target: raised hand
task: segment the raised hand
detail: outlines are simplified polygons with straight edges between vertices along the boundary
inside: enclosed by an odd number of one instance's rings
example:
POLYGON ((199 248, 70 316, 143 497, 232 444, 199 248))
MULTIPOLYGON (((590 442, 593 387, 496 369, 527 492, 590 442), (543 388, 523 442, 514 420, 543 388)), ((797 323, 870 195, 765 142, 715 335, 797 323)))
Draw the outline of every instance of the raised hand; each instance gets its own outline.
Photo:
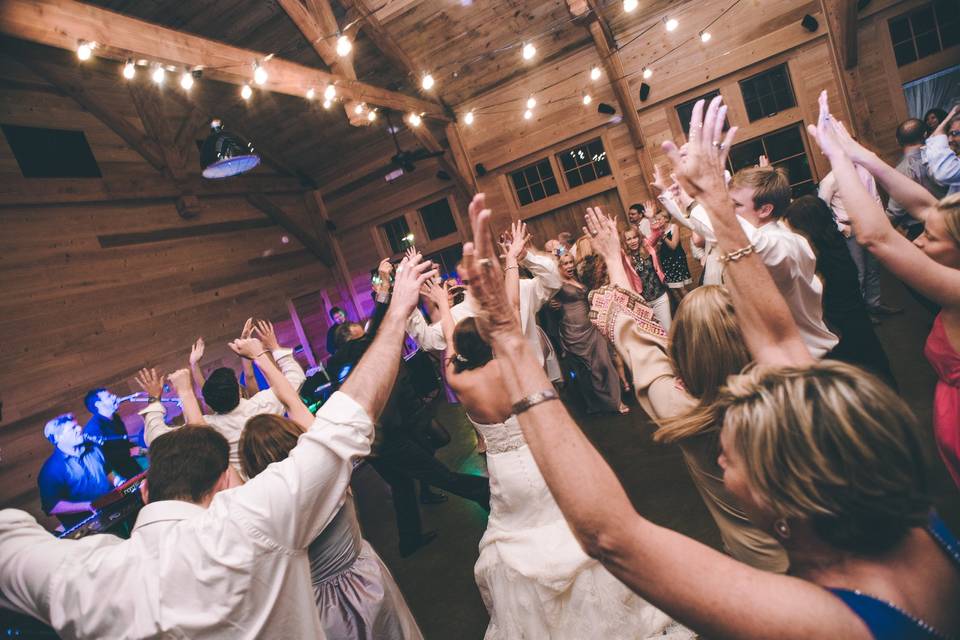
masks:
POLYGON ((665 141, 662 146, 673 164, 677 179, 681 186, 690 196, 699 199, 705 194, 713 196, 726 196, 727 191, 724 176, 724 166, 738 127, 731 127, 724 137, 723 130, 727 109, 722 103, 722 98, 718 96, 711 100, 704 116, 704 100, 699 100, 695 105, 691 116, 688 142, 683 154, 672 141, 665 141))
POLYGON ((960 109, 960 105, 955 105, 950 111, 945 118, 931 134, 931 136, 940 135, 945 135, 949 126, 949 125, 960 109))
POLYGON ((846 153, 845 146, 840 140, 829 110, 827 91, 823 90, 819 96, 819 114, 817 124, 807 126, 808 132, 820 148, 822 153, 830 158, 846 153))
POLYGON ((265 320, 257 321, 257 325, 255 330, 265 348, 272 351, 281 348, 271 321, 265 320))
POLYGON ((449 306, 448 292, 445 286, 431 279, 425 282, 421 289, 421 293, 425 296, 440 308, 449 306))
POLYGON ((408 260, 413 260, 413 258, 419 254, 415 246, 411 246, 406 249, 404 253, 404 257, 408 260))
POLYGON ((585 224, 583 228, 584 233, 591 236, 591 243, 594 251, 606 260, 619 260, 620 248, 619 238, 615 221, 603 213, 600 207, 588 207, 584 218, 585 224))
POLYGON ((160 398, 163 391, 163 378, 157 374, 156 369, 152 368, 142 368, 136 375, 134 379, 138 386, 151 397, 156 398, 160 398))
POLYGON ((265 349, 261 341, 256 338, 239 338, 227 344, 231 349, 240 356, 251 360, 264 353, 265 349))
POLYGON ((532 237, 528 232, 526 223, 522 221, 512 223, 509 235, 509 241, 506 247, 506 255, 520 261, 525 257, 528 245, 532 237))
POLYGON ((251 317, 246 320, 240 335, 240 338, 245 339, 252 337, 254 326, 254 321, 252 317, 251 317))
POLYGON ((767 156, 763 154, 761 154, 758 159, 758 167, 767 167, 771 166, 769 160, 767 156))
POLYGON ((204 355, 205 347, 204 341, 202 337, 199 337, 192 347, 189 357, 189 363, 191 367, 196 366, 200 361, 204 355))
POLYGON ((393 273, 393 266, 389 258, 385 258, 378 264, 378 274, 381 280, 381 282, 385 282, 389 284, 391 274, 393 273))
POLYGON ((506 293, 503 272, 496 253, 490 228, 491 211, 485 207, 485 196, 481 193, 474 196, 469 208, 469 213, 474 241, 464 245, 462 266, 469 278, 471 294, 478 304, 477 324, 481 335, 493 343, 517 337, 522 338, 519 321, 508 301, 506 293))
POLYGON ((655 165, 654 170, 654 180, 650 183, 658 192, 662 193, 666 192, 669 186, 662 171, 661 170, 659 165, 655 165))
POLYGON ((168 375, 168 379, 172 387, 179 392, 182 391, 190 391, 192 394, 192 384, 191 375, 189 369, 184 368, 175 371, 168 375))
POLYGON ((420 291, 424 284, 439 273, 431 261, 421 262, 421 255, 417 252, 411 257, 405 257, 397 268, 394 280, 393 292, 388 313, 400 313, 405 318, 413 311, 419 300, 420 291))

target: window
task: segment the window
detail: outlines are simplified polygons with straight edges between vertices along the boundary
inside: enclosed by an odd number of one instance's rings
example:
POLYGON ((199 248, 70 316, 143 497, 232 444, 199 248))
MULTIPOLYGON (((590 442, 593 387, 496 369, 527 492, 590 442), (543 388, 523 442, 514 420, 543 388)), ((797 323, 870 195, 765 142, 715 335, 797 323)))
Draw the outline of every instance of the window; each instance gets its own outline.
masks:
POLYGON ((524 206, 560 192, 548 158, 535 163, 511 173, 509 175, 520 205, 524 206))
POLYGON ((741 81, 740 85, 749 121, 752 122, 762 118, 771 116, 779 112, 796 106, 796 102, 792 88, 786 63, 741 81))
POLYGON ((757 165, 760 155, 766 155, 772 166, 785 168, 794 198, 807 194, 816 194, 816 188, 801 131, 801 125, 797 124, 732 146, 728 160, 728 167, 732 174, 743 168, 757 165))
POLYGON ((939 0, 901 16, 891 19, 888 23, 896 61, 898 66, 903 66, 960 43, 960 3, 956 0, 939 0))
MULTIPOLYGON (((689 137, 689 125, 693 109, 697 101, 703 99, 707 105, 715 97, 720 95, 719 90, 715 90, 708 93, 678 105, 676 109, 684 134, 689 137)), ((724 128, 724 132, 729 128, 729 121, 725 119, 724 128)))
POLYGON ((404 216, 400 216, 381 225, 380 228, 387 238, 390 248, 393 253, 399 253, 404 251, 413 244, 413 238, 410 232, 408 224, 404 216))
POLYGON ((462 258, 462 245, 458 243, 433 254, 424 257, 425 260, 429 260, 435 263, 438 267, 439 275, 444 279, 451 277, 456 277, 456 267, 462 258))
POLYGON ((598 138, 561 152, 557 157, 569 188, 573 188, 611 174, 610 166, 601 140, 598 138))
POLYGON ((443 198, 418 210, 429 239, 434 240, 441 238, 456 232, 456 224, 447 198, 443 198))
POLYGON ((100 178, 101 173, 83 132, 20 126, 4 124, 2 130, 25 178, 100 178))

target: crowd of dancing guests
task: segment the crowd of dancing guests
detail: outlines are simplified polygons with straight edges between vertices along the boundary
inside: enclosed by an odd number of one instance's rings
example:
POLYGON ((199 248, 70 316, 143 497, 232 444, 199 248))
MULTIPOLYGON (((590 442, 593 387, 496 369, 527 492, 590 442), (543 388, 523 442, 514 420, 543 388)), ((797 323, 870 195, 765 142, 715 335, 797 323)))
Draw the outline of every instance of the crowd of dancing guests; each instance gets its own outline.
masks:
MULTIPOLYGON (((0 511, 0 605, 46 621, 65 637, 176 637, 421 638, 420 631, 388 569, 361 533, 349 485, 355 463, 366 458, 392 489, 402 555, 417 551, 434 535, 421 530, 418 503, 437 499, 430 486, 471 500, 489 513, 474 574, 490 618, 486 639, 551 638, 744 637, 941 638, 960 637, 960 544, 932 508, 923 436, 911 409, 895 394, 896 381, 874 328, 883 316, 899 312, 879 299, 879 264, 937 313, 923 352, 939 376, 933 400, 933 434, 943 463, 960 490, 960 147, 958 110, 904 122, 897 131, 904 159, 894 168, 852 138, 830 112, 825 91, 809 135, 832 166, 817 195, 794 198, 784 172, 764 162, 731 175, 724 168, 737 127, 725 128, 726 108, 719 97, 694 107, 686 144, 663 143, 673 171, 654 174, 657 199, 631 206, 624 221, 588 207, 581 236, 563 232, 536 251, 524 223, 515 223, 495 240, 483 193, 469 205, 472 233, 456 278, 441 282, 436 267, 411 249, 398 265, 384 259, 374 277, 375 312, 365 325, 347 320, 339 309, 328 339, 334 392, 313 415, 297 393, 305 375, 268 322, 249 322, 230 346, 244 361, 245 391, 231 368, 200 371, 204 344, 194 344, 187 367, 165 376, 145 367, 135 379, 152 400, 142 412, 150 458, 142 509, 129 540, 104 535, 75 540, 55 539, 24 511, 0 511), (678 445, 694 484, 721 534, 722 552, 645 519, 561 401, 558 386, 570 380, 583 400, 582 414, 625 412, 628 393, 656 425, 654 441, 678 445), (452 472, 432 455, 444 439, 401 351, 407 336, 438 357, 443 376, 485 445, 488 478, 452 472), (185 426, 168 426, 160 396, 168 382, 182 403, 185 426), (695 287, 686 252, 701 266, 695 287), (270 386, 256 388, 254 363, 270 386)), ((65 452, 76 446, 77 424, 61 420, 48 425, 52 441, 65 452)))

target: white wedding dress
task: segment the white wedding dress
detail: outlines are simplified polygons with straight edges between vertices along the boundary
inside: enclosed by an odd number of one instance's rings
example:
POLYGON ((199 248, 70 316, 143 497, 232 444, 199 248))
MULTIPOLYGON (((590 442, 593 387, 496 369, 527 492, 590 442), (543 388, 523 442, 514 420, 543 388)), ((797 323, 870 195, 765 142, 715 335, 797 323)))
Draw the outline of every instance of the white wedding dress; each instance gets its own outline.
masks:
POLYGON ((490 617, 484 640, 557 640, 663 638, 674 640, 693 638, 694 634, 673 621, 664 613, 634 594, 596 561, 587 556, 579 545, 552 496, 524 440, 516 417, 511 416, 506 423, 489 425, 472 422, 486 440, 491 496, 491 509, 487 528, 479 544, 479 557, 475 567, 475 578, 490 617))

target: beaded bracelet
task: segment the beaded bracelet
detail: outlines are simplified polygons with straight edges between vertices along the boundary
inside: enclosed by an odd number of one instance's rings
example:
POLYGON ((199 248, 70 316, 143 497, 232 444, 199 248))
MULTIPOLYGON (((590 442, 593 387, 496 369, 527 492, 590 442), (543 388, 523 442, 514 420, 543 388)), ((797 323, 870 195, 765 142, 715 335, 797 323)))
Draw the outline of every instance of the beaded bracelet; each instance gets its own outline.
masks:
POLYGON ((751 242, 751 244, 731 252, 718 256, 718 260, 722 263, 726 263, 732 261, 736 261, 744 257, 749 255, 755 251, 755 246, 751 242))

